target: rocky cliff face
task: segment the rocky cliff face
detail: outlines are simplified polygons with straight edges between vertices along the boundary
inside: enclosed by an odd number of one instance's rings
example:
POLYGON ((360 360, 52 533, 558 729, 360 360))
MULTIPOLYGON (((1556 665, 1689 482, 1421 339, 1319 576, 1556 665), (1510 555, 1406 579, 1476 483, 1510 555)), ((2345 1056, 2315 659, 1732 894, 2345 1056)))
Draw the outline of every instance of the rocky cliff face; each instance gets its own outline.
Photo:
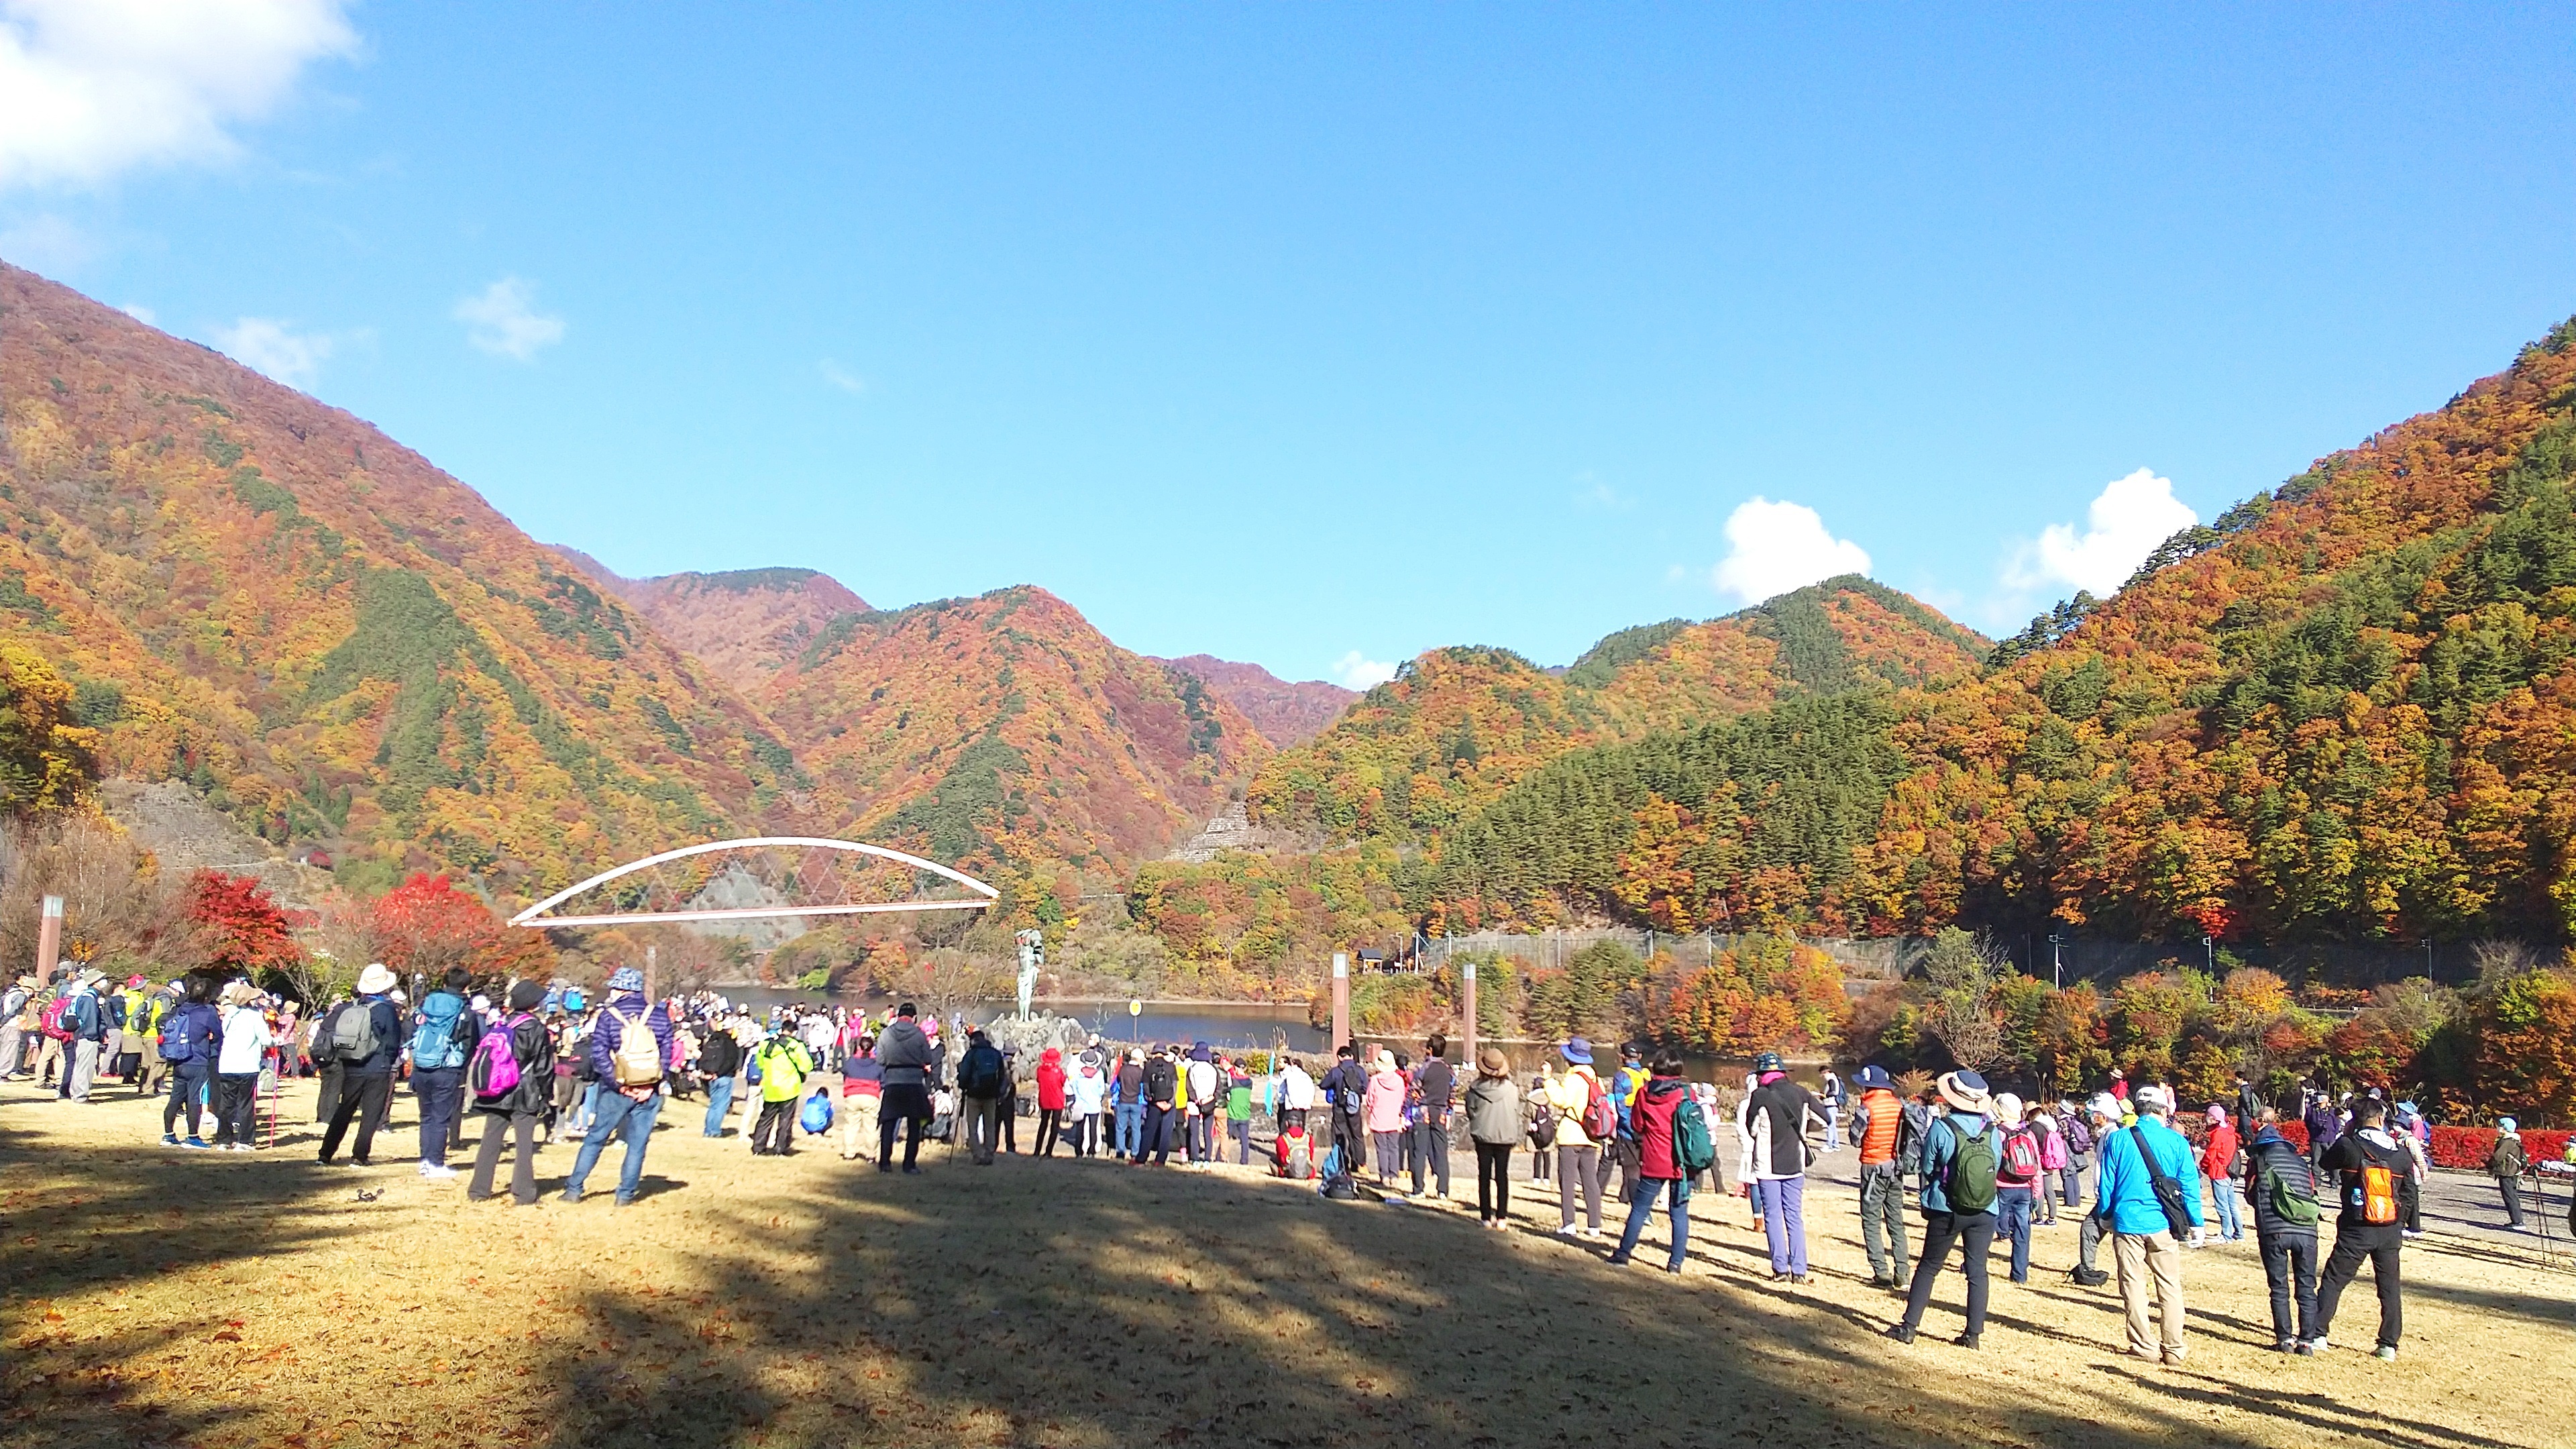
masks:
POLYGON ((1321 681, 1286 682, 1258 665, 1222 660, 1203 653, 1159 661, 1193 676, 1227 700, 1274 744, 1283 747, 1305 743, 1323 731, 1358 697, 1357 692, 1321 681))

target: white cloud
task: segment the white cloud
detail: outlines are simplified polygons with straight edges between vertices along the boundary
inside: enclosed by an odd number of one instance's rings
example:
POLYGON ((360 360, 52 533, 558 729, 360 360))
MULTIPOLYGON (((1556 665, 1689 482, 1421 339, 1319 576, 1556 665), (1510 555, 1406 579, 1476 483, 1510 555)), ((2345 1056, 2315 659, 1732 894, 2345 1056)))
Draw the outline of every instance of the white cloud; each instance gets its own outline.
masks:
POLYGON ((847 371, 827 357, 818 363, 818 369, 822 378, 828 385, 854 396, 862 394, 867 386, 865 379, 847 371))
POLYGON ((157 325, 157 315, 153 309, 141 303, 128 303, 118 309, 148 326, 157 325))
POLYGON ((242 317, 233 326, 215 328, 216 345, 221 351, 277 381, 300 388, 308 388, 334 349, 334 339, 326 334, 296 333, 288 323, 268 318, 242 317))
POLYGON ((1352 650, 1335 663, 1332 671, 1337 681, 1347 689, 1364 690, 1394 679, 1398 666, 1388 662, 1368 660, 1360 651, 1352 650))
POLYGON ((1815 510, 1800 504, 1755 497, 1735 509, 1723 527, 1730 551, 1711 573, 1714 586, 1747 606, 1836 575, 1868 572, 1872 564, 1867 553, 1855 543, 1832 536, 1815 510))
POLYGON ((2171 481, 2143 467, 2106 485, 2088 507, 2086 531, 2079 536, 2071 524, 2049 524, 2036 541, 2022 543, 2005 565, 2003 580, 2008 589, 2023 593, 2059 587, 2087 590, 2101 598, 2116 592, 2154 549, 2174 533, 2199 522, 2194 511, 2173 496, 2171 481))
POLYGON ((481 351, 523 362, 531 361, 538 350, 562 340, 566 325, 560 316, 538 313, 534 307, 535 285, 514 275, 493 282, 480 294, 459 301, 451 316, 467 324, 469 341, 481 351))
POLYGON ((95 185, 137 165, 226 160, 241 150, 229 127, 268 115, 287 97, 306 64, 355 52, 359 41, 337 0, 0 0, 0 187, 56 184, 95 185))

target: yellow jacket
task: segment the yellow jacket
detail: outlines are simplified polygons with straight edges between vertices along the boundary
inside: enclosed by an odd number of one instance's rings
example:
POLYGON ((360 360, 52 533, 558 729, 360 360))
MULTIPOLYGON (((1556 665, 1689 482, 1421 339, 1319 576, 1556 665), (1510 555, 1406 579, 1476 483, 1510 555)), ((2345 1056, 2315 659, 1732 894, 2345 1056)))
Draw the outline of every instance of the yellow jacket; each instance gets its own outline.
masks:
POLYGON ((1557 1120, 1555 1145, 1576 1147, 1599 1146, 1583 1130, 1582 1119, 1597 1078, 1589 1067, 1577 1065, 1544 1085, 1541 1094, 1556 1111, 1557 1120))

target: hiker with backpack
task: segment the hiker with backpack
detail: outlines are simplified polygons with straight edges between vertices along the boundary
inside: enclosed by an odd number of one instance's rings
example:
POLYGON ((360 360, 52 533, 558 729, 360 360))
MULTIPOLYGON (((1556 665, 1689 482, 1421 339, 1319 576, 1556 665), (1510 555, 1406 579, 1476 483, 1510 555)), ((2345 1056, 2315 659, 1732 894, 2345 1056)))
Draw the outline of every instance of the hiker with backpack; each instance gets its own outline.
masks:
POLYGON ((1108 1092, 1112 1110, 1112 1152, 1117 1161, 1130 1161, 1137 1154, 1142 1138, 1144 1066, 1141 1052, 1131 1049, 1116 1055, 1108 1080, 1108 1092))
POLYGON ((770 1032, 753 1051, 750 1065, 759 1082, 762 1105, 749 1140, 752 1155, 792 1155, 792 1142, 805 1083, 815 1068, 811 1050, 803 1038, 782 1026, 770 1032))
POLYGON ((1009 1108, 1009 1072, 1001 1053, 982 1029, 970 1031, 967 1048, 960 1056, 957 1069, 957 1088, 962 1099, 966 1138, 972 1162, 980 1166, 993 1165, 1003 1114, 1009 1108))
POLYGON ((2186 1309, 2182 1280, 2183 1242, 2203 1223, 2198 1175, 2190 1143, 2170 1122, 2173 1104, 2168 1087, 2149 1083, 2131 1094, 2138 1121, 2104 1137, 2094 1214, 2107 1220, 2126 1320, 2128 1352, 2147 1361, 2180 1367, 2186 1355, 2184 1336, 2186 1309), (2156 1332, 2149 1331, 2149 1296, 2155 1301, 2156 1332))
POLYGON ((1882 1288, 1905 1287, 1909 1278, 1903 1174, 1897 1156, 1899 1139, 1904 1123, 1903 1107, 1884 1068, 1874 1064, 1862 1067, 1852 1080, 1861 1089, 1852 1129, 1860 1164, 1860 1205, 1864 1249, 1870 1265, 1872 1286, 1882 1288))
POLYGON ((2068 1159, 2064 1137, 2053 1109, 2044 1101, 2034 1101, 2027 1110, 2026 1119, 2038 1141, 2041 1171, 2038 1179, 2035 1206, 2038 1212, 2037 1227, 2055 1227, 2058 1222, 2059 1195, 2053 1188, 2063 1180, 2068 1159))
POLYGON ((1559 1189, 1560 1235, 1596 1240, 1601 1236, 1602 1144, 1616 1136, 1616 1114, 1607 1090, 1594 1073, 1591 1045, 1584 1037, 1569 1037, 1558 1049, 1567 1069, 1544 1086, 1543 1095, 1555 1118, 1556 1168, 1559 1189), (1584 1206, 1584 1221, 1578 1230, 1574 1203, 1579 1190, 1584 1206))
POLYGON ((2371 1263, 2380 1309, 2376 1356, 2383 1361, 2395 1361, 2403 1325, 2401 1268, 2403 1197, 2412 1167, 2412 1156, 2385 1125, 2385 1105, 2375 1097, 2356 1101, 2352 1126, 2326 1153, 2323 1167, 2337 1175, 2339 1208, 2334 1249, 2320 1276, 2312 1352, 2325 1351, 2342 1292, 2356 1277, 2364 1259, 2371 1263))
POLYGON ((1104 1106, 1109 1088, 1110 1077, 1100 1049, 1095 1046, 1081 1051, 1067 1080, 1070 1121, 1069 1138, 1075 1158, 1082 1159, 1099 1155, 1104 1106))
POLYGON ((472 1203, 491 1199, 495 1173, 505 1140, 512 1148, 511 1194, 516 1205, 533 1206, 540 1200, 535 1174, 535 1133, 538 1120, 551 1106, 554 1083, 554 1037, 534 1013, 545 993, 542 984, 530 979, 512 984, 506 1010, 495 1024, 479 1034, 459 1085, 483 1125, 465 1197, 472 1203))
POLYGON ((2529 1167, 2528 1157, 2514 1117, 2499 1118, 2497 1142, 2485 1167, 2497 1184, 2507 1212, 2509 1230, 2518 1232, 2524 1230, 2524 1217, 2519 1180, 2529 1167))
POLYGON ((600 1086, 595 1116, 582 1140, 562 1198, 567 1203, 580 1203, 589 1174, 611 1137, 623 1138, 624 1154, 614 1201, 620 1207, 633 1203, 652 1132, 662 1104, 662 1078, 672 1039, 672 1026, 667 1007, 645 1001, 642 974, 630 966, 613 971, 607 983, 608 998, 594 1024, 588 1054, 600 1086))
POLYGON ((1356 1176, 1361 1163, 1368 1073, 1358 1059, 1356 1044, 1344 1041, 1336 1047, 1336 1062, 1319 1084, 1328 1110, 1331 1154, 1338 1158, 1339 1172, 1356 1176))
POLYGON ((318 1155, 318 1162, 329 1167, 353 1120, 357 1129, 350 1161, 361 1167, 370 1166, 373 1140, 389 1102, 393 1076, 404 1045, 403 1014, 390 997, 397 979, 383 963, 369 963, 358 976, 356 998, 337 1007, 320 1026, 316 1043, 339 1072, 337 1094, 331 1097, 329 1120, 318 1155))
POLYGON ((1756 1087, 1739 1106, 1737 1128, 1746 1149, 1747 1177, 1759 1193, 1774 1280, 1806 1285, 1809 1266, 1803 1220, 1805 1175, 1813 1155, 1814 1139, 1825 1123, 1821 1103, 1804 1087, 1788 1078, 1778 1053, 1764 1051, 1755 1060, 1756 1087))
POLYGON ((1392 1192, 1396 1178, 1402 1170, 1406 1130, 1406 1108, 1410 1087, 1395 1053, 1380 1047, 1366 1092, 1366 1122, 1374 1152, 1377 1187, 1383 1192, 1392 1192))
POLYGON ((460 1112, 465 1067, 482 1032, 482 1021, 468 1009, 465 993, 471 984, 471 974, 459 965, 447 969, 439 987, 425 994, 413 1017, 413 1029, 408 1049, 413 1089, 420 1100, 420 1175, 437 1180, 456 1176, 445 1160, 460 1112))
MULTIPOLYGON (((2244 1237, 2238 1206, 2237 1184, 2244 1165, 2238 1134, 2224 1107, 2214 1104, 2206 1110, 2207 1134, 2198 1158, 2198 1170, 2214 1207, 2223 1242, 2239 1242, 2244 1237)), ((2195 1233, 2191 1244, 2198 1248, 2207 1242, 2204 1234, 2195 1233)))
POLYGON ((83 968, 74 977, 70 986, 49 1008, 44 1027, 48 1039, 61 1043, 62 1069, 57 1095, 60 1099, 87 1105, 109 1027, 109 1013, 97 988, 105 980, 104 973, 92 968, 83 968))
POLYGON ((1533 1184, 1550 1181, 1550 1166, 1554 1159, 1556 1130, 1555 1109, 1546 1095, 1552 1074, 1543 1072, 1533 1077, 1524 1100, 1527 1119, 1527 1139, 1533 1153, 1531 1179, 1533 1184))
POLYGON ((2066 1210, 2074 1211, 2082 1208, 2083 1179, 2095 1151, 2098 1133, 2092 1112, 2071 1102, 2060 1102, 2061 1133, 2064 1139, 2065 1165, 2059 1174, 2059 1201, 2066 1210))
POLYGON ((2249 1206, 2267 1280, 2277 1352, 2311 1354, 2310 1340, 2323 1336, 2317 1328, 2318 1224, 2321 1214, 2314 1172, 2303 1154, 2280 1133, 2277 1110, 2264 1105, 2253 1139, 2247 1144, 2249 1206))
POLYGON ((1715 1150, 1709 1127, 1687 1082, 1681 1079, 1682 1065, 1678 1057, 1666 1052, 1657 1057, 1631 1108, 1629 1137, 1637 1149, 1640 1178, 1645 1187, 1631 1202, 1620 1244, 1607 1260, 1612 1265, 1627 1264, 1659 1199, 1667 1199, 1670 1248, 1666 1272, 1679 1275, 1687 1257, 1689 1180, 1715 1160, 1715 1150))
POLYGON ((937 1062, 938 1051, 919 1024, 915 1003, 901 1002, 894 1018, 877 1037, 875 1054, 883 1075, 878 1118, 878 1172, 893 1172, 893 1144, 899 1129, 905 1137, 904 1173, 916 1175, 919 1146, 931 1116, 930 1075, 937 1062))
POLYGON ((1966 1323, 1957 1345, 1977 1349, 1986 1319, 1989 1291, 1989 1257, 1995 1230, 2000 1147, 1990 1121, 1994 1106, 1981 1073, 1963 1069, 1939 1077, 1936 1089, 1949 1111, 1930 1119, 1923 1136, 1919 1159, 1922 1182, 1919 1200, 1925 1218, 1923 1251, 1914 1264, 1904 1316, 1887 1334, 1900 1343, 1913 1343, 1929 1305, 1933 1285, 1954 1242, 1960 1247, 1966 1287, 1966 1323))
POLYGON ((1463 1094, 1468 1132, 1477 1159, 1479 1224, 1490 1229, 1507 1228, 1511 1156, 1524 1136, 1522 1101, 1507 1058, 1498 1048, 1486 1047, 1479 1055, 1476 1076, 1463 1094))
POLYGON ((2025 1121, 2023 1102, 2014 1094, 2007 1092, 1994 1096, 1996 1128, 2000 1135, 2000 1155, 1997 1178, 1997 1234, 2009 1244, 2009 1280, 2016 1285, 2028 1284, 2031 1238, 2036 1194, 2042 1168, 2038 1133, 2025 1121))
MULTIPOLYGON (((202 976, 187 977, 182 1004, 164 1018, 161 1037, 163 1058, 170 1063, 172 1078, 170 1097, 163 1110, 163 1145, 206 1151, 201 1131, 202 1114, 209 1095, 216 1053, 221 1041, 222 1024, 215 1008, 208 1003, 208 979, 202 976), (190 1131, 183 1142, 175 1133, 176 1118, 184 1111, 190 1131)), ((218 1114, 219 1136, 223 1120, 218 1114)))

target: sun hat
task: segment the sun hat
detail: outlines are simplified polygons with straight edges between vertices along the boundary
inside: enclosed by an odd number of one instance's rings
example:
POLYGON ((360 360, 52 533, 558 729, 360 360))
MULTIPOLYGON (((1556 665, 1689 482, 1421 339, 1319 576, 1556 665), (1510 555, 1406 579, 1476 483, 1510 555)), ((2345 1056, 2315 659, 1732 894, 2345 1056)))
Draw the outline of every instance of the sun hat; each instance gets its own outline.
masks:
POLYGON ((2213 1124, 2225 1124, 2228 1120, 2228 1114, 2225 1108, 2218 1104, 2213 1104, 2207 1109, 2206 1116, 2208 1121, 2213 1124))
POLYGON ((1511 1070, 1509 1060, 1500 1049, 1489 1046, 1482 1049, 1478 1059, 1479 1070, 1485 1075, 1508 1078, 1511 1070))
POLYGON ((1853 1077, 1854 1084, 1864 1088, 1875 1087, 1885 1088, 1892 1087, 1892 1080, 1886 1071, 1877 1064, 1863 1066, 1853 1077))
POLYGON ((125 982, 128 988, 140 988, 146 984, 146 978, 140 974, 134 974, 125 982))
POLYGON ((2022 1120, 2024 1104, 2018 1096, 2009 1092, 1996 1094, 1993 1099, 1995 1114, 2005 1127, 2018 1126, 2022 1120))
POLYGON ((1589 1065, 1593 1063, 1592 1049, 1588 1041, 1579 1035, 1566 1040, 1560 1048, 1561 1055, 1570 1064, 1589 1065))
POLYGON ((371 962, 360 972, 356 985, 357 992, 362 995, 383 995, 392 989, 396 982, 395 974, 381 962, 371 962))
POLYGON ((1986 1081, 1979 1073, 1967 1069, 1942 1075, 1937 1082, 1939 1093, 1954 1109, 1973 1114, 1984 1114, 1992 1108, 1986 1081))
POLYGON ((1396 1069, 1395 1054, 1389 1049, 1381 1047, 1375 1061, 1375 1070, 1384 1071, 1391 1071, 1396 1069))
POLYGON ((1763 1074, 1784 1070, 1782 1059, 1777 1052, 1766 1051, 1757 1055, 1753 1064, 1754 1073, 1763 1074))
POLYGON ((2141 1109, 2156 1112, 2164 1112, 2172 1110, 2172 1102, 2166 1089, 2158 1084, 2151 1083, 2139 1087, 2133 1094, 2133 1100, 2141 1109))
POLYGON ((2106 1091, 2095 1094, 2085 1106, 2094 1115, 2108 1121, 2117 1121, 2121 1115, 2120 1105, 2117 1098, 2106 1091))
POLYGON ((606 984, 608 990, 612 992, 641 992, 644 988, 644 979, 640 971, 632 967, 621 967, 611 974, 606 984))

